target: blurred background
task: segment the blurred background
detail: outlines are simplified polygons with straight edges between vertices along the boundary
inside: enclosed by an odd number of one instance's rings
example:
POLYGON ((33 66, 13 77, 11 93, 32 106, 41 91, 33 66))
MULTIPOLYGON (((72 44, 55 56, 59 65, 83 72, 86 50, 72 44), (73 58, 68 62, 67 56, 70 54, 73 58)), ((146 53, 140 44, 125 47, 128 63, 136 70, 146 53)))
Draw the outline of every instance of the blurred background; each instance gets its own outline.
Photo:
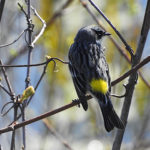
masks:
MULTIPOLYGON (((77 150, 110 150, 114 140, 116 129, 109 133, 105 131, 100 110, 95 99, 88 101, 90 107, 86 112, 80 107, 74 107, 50 117, 43 121, 39 121, 30 125, 26 126, 27 142, 27 149, 46 150, 54 149, 55 150, 64 150, 68 149, 77 150), (65 148, 65 144, 70 145, 65 148)), ((70 0, 68 5, 63 9, 62 9, 67 0, 31 0, 32 5, 37 11, 42 18, 46 21, 47 25, 45 32, 36 43, 32 53, 32 63, 39 63, 45 61, 45 56, 57 57, 68 62, 68 50, 73 41, 76 34, 81 27, 97 23, 91 18, 91 16, 78 0, 70 0), (59 15, 54 17, 55 12, 59 12, 59 15)), ((54 71, 54 64, 50 63, 48 66, 47 72, 43 79, 26 111, 26 117, 29 119, 37 116, 48 111, 53 110, 71 102, 72 100, 77 98, 77 97, 67 65, 57 62, 57 65, 54 71)), ((134 51, 136 50, 142 24, 147 1, 145 0, 104 0, 93 0, 111 21, 114 26, 121 32, 123 36, 134 51)), ((137 149, 146 150, 150 149, 150 135, 149 116, 150 106, 149 108, 150 88, 139 78, 135 90, 130 111, 128 122, 122 144, 122 150, 131 149, 137 149)), ((24 8, 26 11, 27 7, 23 0, 14 0, 12 1, 6 1, 2 18, 0 25, 0 45, 6 44, 11 42, 18 37, 21 32, 27 28, 27 24, 25 16, 16 3, 19 2, 24 8)), ((127 61, 120 53, 110 39, 106 38, 103 45, 106 49, 106 56, 109 66, 112 81, 116 79, 131 68, 130 64, 127 61)), ((28 48, 25 39, 25 34, 19 40, 12 45, 0 49, 0 58, 4 64, 27 64, 28 48)), ((22 94, 25 87, 26 68, 9 68, 6 71, 16 95, 22 94)), ((125 47, 114 32, 106 22, 88 2, 86 1, 91 10, 106 28, 106 29, 123 49, 125 47)), ((31 85, 35 86, 44 68, 41 65, 40 67, 31 67, 31 85)), ((5 133, 0 136, 0 145, 6 150, 10 149, 11 133, 5 133)), ((6 127, 6 126, 13 121, 13 109, 8 114, 3 117, 0 117, 0 128, 6 127)), ((127 79, 112 87, 112 94, 122 95, 125 91, 123 85, 129 81, 127 79)), ((42 24, 32 11, 32 19, 34 26, 33 37, 40 31, 42 24)), ((113 103, 116 111, 120 116, 124 98, 120 99, 112 98, 113 103)), ((9 96, 0 88, 0 109, 2 109, 3 105, 11 100, 9 96)), ((140 70, 148 83, 150 81, 149 70, 150 65, 147 65, 140 70)), ((17 142, 16 149, 20 149, 22 142, 22 133, 20 128, 17 132, 16 140, 17 142)), ((150 44, 150 35, 149 35, 145 46, 142 58, 144 58, 149 55, 150 44)), ((2 83, 5 87, 6 85, 4 78, 1 72, 2 83)), ((129 55, 124 49, 124 53, 129 57, 129 55)))

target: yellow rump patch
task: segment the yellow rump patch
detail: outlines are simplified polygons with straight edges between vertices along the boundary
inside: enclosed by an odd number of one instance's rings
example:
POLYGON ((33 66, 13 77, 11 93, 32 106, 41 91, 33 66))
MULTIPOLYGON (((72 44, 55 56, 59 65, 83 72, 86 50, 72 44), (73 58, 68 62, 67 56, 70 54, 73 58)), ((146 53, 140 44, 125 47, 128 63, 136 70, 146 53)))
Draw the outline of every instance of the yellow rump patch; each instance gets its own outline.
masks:
POLYGON ((102 79, 92 79, 92 81, 90 83, 92 90, 96 92, 101 92, 102 94, 106 94, 108 90, 108 85, 106 81, 102 79))

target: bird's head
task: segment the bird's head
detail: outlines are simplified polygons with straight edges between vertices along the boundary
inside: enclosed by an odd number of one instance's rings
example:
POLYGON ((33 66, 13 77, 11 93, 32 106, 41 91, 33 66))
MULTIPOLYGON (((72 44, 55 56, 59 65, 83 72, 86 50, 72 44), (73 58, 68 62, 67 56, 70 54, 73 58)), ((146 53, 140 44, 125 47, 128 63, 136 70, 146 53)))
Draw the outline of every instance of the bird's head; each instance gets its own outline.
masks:
POLYGON ((105 36, 111 35, 110 34, 106 32, 98 26, 94 26, 92 25, 90 26, 84 27, 80 29, 75 38, 75 41, 78 42, 86 41, 89 42, 94 42, 99 41, 105 36))

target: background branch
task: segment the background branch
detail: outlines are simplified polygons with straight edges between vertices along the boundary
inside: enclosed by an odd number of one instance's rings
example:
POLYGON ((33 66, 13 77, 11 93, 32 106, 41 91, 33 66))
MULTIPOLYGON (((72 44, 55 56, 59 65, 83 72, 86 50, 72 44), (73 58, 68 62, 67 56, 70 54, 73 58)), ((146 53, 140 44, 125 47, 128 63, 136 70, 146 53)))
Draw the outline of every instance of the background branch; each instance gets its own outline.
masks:
MULTIPOLYGON (((105 31, 106 31, 105 27, 103 26, 101 21, 99 20, 98 19, 90 9, 88 6, 87 2, 86 2, 82 0, 80 0, 80 1, 83 6, 91 16, 96 23, 105 31)), ((112 36, 107 37, 109 38, 116 47, 119 52, 127 61, 127 62, 131 64, 131 61, 128 56, 125 52, 123 48, 122 50, 122 48, 115 40, 112 36)), ((142 80, 149 89, 150 89, 150 85, 147 81, 143 75, 139 70, 138 73, 139 71, 139 76, 140 76, 142 80)))
POLYGON ((1 0, 0 3, 0 23, 1 21, 3 12, 5 3, 5 0, 1 0))
POLYGON ((24 32, 25 34, 26 30, 27 29, 23 30, 17 38, 13 41, 7 44, 1 45, 0 44, 0 48, 1 48, 12 45, 13 44, 19 40, 23 34, 24 32))
POLYGON ((125 46, 125 47, 130 54, 132 59, 133 54, 133 50, 132 49, 128 44, 121 34, 114 26, 111 22, 104 14, 96 5, 97 4, 93 4, 95 3, 91 0, 88 1, 91 3, 91 4, 101 15, 113 29, 118 36, 121 40, 125 46))
MULTIPOLYGON (((30 124, 43 119, 50 116, 54 115, 67 109, 80 104, 80 101, 78 100, 76 100, 71 103, 61 107, 52 111, 50 111, 39 116, 25 121, 21 123, 16 124, 12 124, 12 125, 6 128, 4 128, 0 130, 0 134, 12 131, 22 127, 30 124)), ((87 100, 91 99, 91 96, 87 96, 87 100)))
POLYGON ((42 120, 45 126, 46 126, 53 136, 55 136, 64 146, 66 148, 70 150, 73 150, 67 141, 65 141, 63 137, 55 130, 54 130, 48 120, 48 118, 47 120, 46 118, 42 120))
MULTIPOLYGON (((133 67, 140 61, 143 51, 147 36, 149 31, 150 25, 150 1, 147 1, 147 5, 145 13, 145 15, 143 23, 141 32, 140 39, 138 43, 138 45, 135 56, 133 60, 132 65, 133 67)), ((125 98, 123 106, 121 115, 121 119, 125 122, 125 126, 126 125, 130 108, 131 103, 134 90, 134 87, 136 83, 135 81, 137 77, 137 75, 138 74, 135 73, 131 74, 131 75, 129 79, 128 87, 130 90, 129 89, 128 93, 125 98)), ((121 145, 123 137, 125 130, 117 130, 117 131, 113 145, 112 150, 120 150, 121 145)))

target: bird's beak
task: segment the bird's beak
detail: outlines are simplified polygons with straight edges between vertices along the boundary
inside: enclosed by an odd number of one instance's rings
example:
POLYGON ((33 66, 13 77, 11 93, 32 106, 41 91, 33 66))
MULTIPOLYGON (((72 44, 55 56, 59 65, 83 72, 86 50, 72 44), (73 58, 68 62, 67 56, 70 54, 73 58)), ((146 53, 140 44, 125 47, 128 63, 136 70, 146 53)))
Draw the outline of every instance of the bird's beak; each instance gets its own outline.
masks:
POLYGON ((107 32, 104 32, 104 36, 110 36, 111 34, 107 32))

